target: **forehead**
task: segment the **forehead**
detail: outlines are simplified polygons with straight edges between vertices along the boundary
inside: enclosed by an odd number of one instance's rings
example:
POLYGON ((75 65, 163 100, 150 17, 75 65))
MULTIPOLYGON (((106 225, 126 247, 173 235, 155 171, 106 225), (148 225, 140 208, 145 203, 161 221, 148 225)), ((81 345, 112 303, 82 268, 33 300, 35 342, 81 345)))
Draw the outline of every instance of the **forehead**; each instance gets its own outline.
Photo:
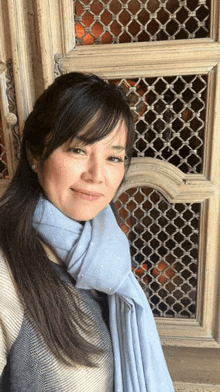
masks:
POLYGON ((128 134, 127 127, 124 121, 120 121, 115 127, 108 135, 101 139, 92 143, 87 142, 80 136, 74 138, 66 142, 67 145, 72 144, 76 144, 79 146, 91 145, 95 145, 98 144, 103 146, 103 148, 108 148, 113 147, 120 146, 120 150, 126 149, 127 137, 128 134))
POLYGON ((127 132, 128 134, 127 128, 124 122, 124 121, 117 124, 117 125, 107 137, 103 139, 103 142, 107 145, 109 146, 116 145, 116 143, 124 147, 125 147, 127 139, 127 132))

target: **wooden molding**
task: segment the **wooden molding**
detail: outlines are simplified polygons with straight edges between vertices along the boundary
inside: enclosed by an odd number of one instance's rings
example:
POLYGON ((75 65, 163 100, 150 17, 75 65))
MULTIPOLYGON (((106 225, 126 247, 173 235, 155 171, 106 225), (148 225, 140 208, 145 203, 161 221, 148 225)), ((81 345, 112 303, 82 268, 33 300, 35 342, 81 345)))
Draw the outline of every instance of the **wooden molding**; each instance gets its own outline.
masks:
POLYGON ((209 331, 202 327, 196 319, 178 319, 156 318, 156 322, 161 341, 164 346, 186 347, 209 348, 216 348, 220 349, 220 346, 213 336, 210 335, 209 331))
MULTIPOLYGON (((2 97, 1 110, 8 154, 13 157, 12 119, 8 117, 9 111, 6 96, 6 60, 12 57, 18 106, 18 116, 21 129, 27 115, 32 109, 38 78, 33 73, 32 56, 29 49, 33 47, 29 36, 27 19, 28 1, 32 4, 37 27, 36 38, 39 42, 39 52, 35 57, 41 58, 38 63, 42 77, 41 85, 45 88, 54 81, 54 56, 60 52, 60 65, 64 64, 67 72, 74 71, 94 72, 109 79, 139 77, 148 77, 201 74, 209 74, 207 118, 206 138, 204 149, 204 174, 185 174, 170 164, 157 159, 147 158, 134 158, 126 179, 118 195, 133 186, 149 186, 159 190, 171 203, 201 203, 200 245, 196 319, 156 319, 168 364, 177 392, 220 392, 219 358, 220 332, 220 314, 219 307, 220 289, 218 279, 220 271, 219 258, 220 254, 219 237, 220 215, 219 201, 220 179, 220 75, 219 71, 220 55, 220 0, 211 0, 212 12, 211 34, 209 39, 183 40, 80 47, 75 47, 74 24, 74 0, 0 0, 1 6, 8 24, 8 28, 4 30, 4 23, 0 23, 0 30, 4 45, 0 46, 0 92, 2 97)), ((4 192, 10 180, 0 180, 0 194, 4 192)), ((15 165, 12 158, 9 169, 10 173, 13 173, 15 165)), ((3 18, 0 14, 0 22, 3 18)))
POLYGON ((42 67, 44 83, 44 88, 46 88, 53 82, 54 76, 53 72, 54 62, 53 60, 54 56, 53 51, 52 30, 51 26, 56 19, 53 19, 50 10, 50 5, 48 0, 36 0, 37 12, 39 31, 40 46, 42 63, 42 67))
POLYGON ((97 73, 107 78, 135 77, 166 76, 180 74, 201 74, 208 73, 220 60, 220 44, 210 39, 197 39, 195 40, 180 40, 129 44, 107 45, 87 46, 77 47, 64 56, 63 61, 65 67, 68 73, 73 69, 97 73), (175 65, 179 63, 178 69, 175 65), (129 56, 129 63, 127 60, 129 56))
MULTIPOLYGON (((3 130, 5 141, 5 145, 6 153, 9 158, 7 161, 7 164, 10 178, 12 176, 15 170, 17 162, 15 156, 16 152, 14 148, 13 138, 12 131, 12 125, 7 122, 8 118, 6 117, 10 114, 9 109, 8 100, 6 94, 7 87, 6 82, 6 75, 7 69, 5 72, 0 74, 0 88, 1 104, 0 108, 2 123, 3 130)), ((4 188, 5 190, 4 184, 2 189, 2 186, 0 192, 1 194, 1 190, 4 194, 4 188)), ((5 183, 7 182, 3 183, 1 182, 5 180, 0 179, 0 185, 5 183)))
POLYGON ((219 228, 220 222, 219 199, 219 190, 208 200, 202 204, 200 227, 199 259, 198 282, 197 297, 198 295, 197 312, 197 319, 209 336, 212 336, 217 343, 220 344, 220 331, 219 308, 220 289, 219 280, 219 274, 220 270, 219 261, 219 228))
POLYGON ((63 0, 61 1, 60 2, 60 20, 62 36, 62 52, 64 56, 67 54, 74 48, 75 44, 75 39, 74 18, 74 2, 71 0, 63 0))
POLYGON ((219 285, 218 284, 218 254, 219 250, 218 241, 219 225, 220 221, 219 202, 219 187, 208 180, 201 174, 185 174, 171 164, 158 159, 150 158, 133 158, 130 167, 123 184, 119 190, 115 198, 116 199, 124 192, 133 187, 143 186, 155 188, 171 203, 202 203, 200 226, 200 244, 197 296, 197 313, 196 320, 156 318, 158 328, 163 344, 167 345, 205 347, 209 347, 220 348, 218 335, 219 325, 216 315, 218 311, 216 308, 216 298, 218 298, 219 285), (213 246, 213 241, 216 241, 216 246, 213 246))
POLYGON ((214 10, 214 16, 211 28, 211 38, 204 39, 178 40, 151 42, 111 45, 98 45, 75 47, 74 10, 74 2, 71 0, 54 0, 52 4, 47 0, 36 0, 37 5, 41 47, 41 54, 43 66, 44 82, 46 88, 53 80, 53 63, 54 55, 58 53, 62 53, 62 62, 67 72, 74 71, 93 72, 107 78, 165 76, 181 74, 205 74, 211 71, 220 60, 220 46, 217 38, 219 37, 219 17, 218 13, 219 5, 219 1, 212 0, 212 6, 214 10), (176 66, 178 62, 178 71, 176 66))
POLYGON ((211 0, 212 17, 211 24, 210 33, 210 37, 215 41, 220 43, 220 5, 219 1, 213 0, 211 0))
POLYGON ((193 391, 197 392, 204 391, 220 391, 220 378, 219 355, 219 349, 197 348, 168 347, 164 347, 164 353, 167 360, 167 364, 176 389, 181 391, 181 387, 185 391, 193 391))
POLYGON ((119 197, 121 193, 132 187, 143 186, 153 187, 161 192, 169 201, 174 203, 181 202, 202 202, 210 197, 219 189, 209 181, 202 175, 198 174, 185 174, 180 170, 168 162, 153 158, 148 158, 144 157, 142 158, 132 158, 131 165, 124 181, 115 198, 119 197))
POLYGON ((220 105, 220 63, 218 63, 209 76, 208 92, 207 101, 208 103, 206 115, 207 120, 207 124, 205 132, 206 136, 205 144, 204 149, 204 173, 210 180, 213 184, 220 186, 220 173, 219 169, 220 165, 220 155, 219 151, 220 145, 220 135, 219 131, 220 127, 220 113, 219 109, 220 105))
MULTIPOLYGON (((0 37, 1 35, 0 45, 0 111, 2 123, 2 127, 4 136, 5 149, 7 157, 7 164, 9 176, 11 177, 15 170, 17 163, 16 155, 18 144, 19 135, 18 134, 17 124, 18 120, 17 115, 17 106, 15 101, 13 101, 15 93, 14 75, 11 61, 8 57, 11 53, 11 40, 7 33, 10 29, 10 26, 8 18, 7 2, 0 1, 0 37)), ((10 180, 0 179, 0 195, 3 194, 10 180)))
POLYGON ((20 129, 22 129, 26 118, 32 109, 33 105, 33 93, 32 86, 31 67, 28 48, 27 44, 28 42, 28 36, 27 27, 25 21, 24 5, 22 0, 7 0, 8 6, 9 17, 10 25, 10 30, 12 49, 12 55, 14 74, 16 91, 17 97, 18 95, 17 103, 19 122, 20 129))
POLYGON ((219 392, 220 390, 220 385, 199 384, 188 383, 174 382, 175 392, 219 392))
POLYGON ((5 70, 6 72, 7 67, 5 63, 2 61, 0 61, 0 74, 4 72, 5 70))

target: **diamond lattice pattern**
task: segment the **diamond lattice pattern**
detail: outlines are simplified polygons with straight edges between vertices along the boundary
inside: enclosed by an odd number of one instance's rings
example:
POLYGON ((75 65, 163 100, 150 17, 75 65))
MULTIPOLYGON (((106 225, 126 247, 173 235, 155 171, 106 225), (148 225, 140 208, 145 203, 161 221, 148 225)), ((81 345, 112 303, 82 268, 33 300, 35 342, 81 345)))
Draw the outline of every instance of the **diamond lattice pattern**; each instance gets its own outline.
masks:
POLYGON ((203 168, 203 154, 206 113, 207 83, 207 75, 189 75, 183 76, 144 78, 113 80, 109 80, 110 83, 120 84, 125 91, 129 99, 136 126, 136 139, 133 152, 133 157, 154 157, 171 163, 185 173, 201 173, 203 168))
POLYGON ((122 194, 117 200, 115 205, 119 216, 119 223, 122 229, 128 237, 131 245, 132 261, 133 271, 149 299, 151 307, 155 316, 169 317, 192 318, 196 318, 196 304, 197 282, 200 204, 171 204, 156 190, 146 187, 139 187, 137 188, 131 188, 122 194))
POLYGON ((75 0, 75 7, 76 45, 110 44, 153 41, 203 38, 209 37, 210 33, 210 0, 132 0, 128 1, 124 0, 91 0, 75 0))

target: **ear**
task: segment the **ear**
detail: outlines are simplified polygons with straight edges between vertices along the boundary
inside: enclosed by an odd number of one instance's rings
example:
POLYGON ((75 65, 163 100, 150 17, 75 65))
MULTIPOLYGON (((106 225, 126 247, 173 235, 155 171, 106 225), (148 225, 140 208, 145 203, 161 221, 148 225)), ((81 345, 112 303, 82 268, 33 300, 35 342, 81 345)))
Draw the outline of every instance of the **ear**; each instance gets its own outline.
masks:
POLYGON ((39 164, 39 159, 33 155, 30 149, 29 148, 27 142, 26 145, 26 152, 28 161, 30 166, 33 171, 37 173, 38 172, 39 164))

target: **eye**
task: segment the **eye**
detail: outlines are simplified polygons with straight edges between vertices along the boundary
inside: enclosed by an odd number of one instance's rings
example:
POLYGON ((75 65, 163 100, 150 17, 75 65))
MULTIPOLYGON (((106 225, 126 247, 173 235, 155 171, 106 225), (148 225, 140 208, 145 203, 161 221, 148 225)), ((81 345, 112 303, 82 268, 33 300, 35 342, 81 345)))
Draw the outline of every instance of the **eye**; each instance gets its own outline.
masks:
POLYGON ((115 156, 111 156, 107 159, 110 161, 115 163, 119 163, 124 162, 124 159, 120 157, 115 156))
POLYGON ((85 151, 80 148, 76 147, 69 147, 67 150, 67 152, 73 153, 77 155, 84 155, 85 153, 85 151))

